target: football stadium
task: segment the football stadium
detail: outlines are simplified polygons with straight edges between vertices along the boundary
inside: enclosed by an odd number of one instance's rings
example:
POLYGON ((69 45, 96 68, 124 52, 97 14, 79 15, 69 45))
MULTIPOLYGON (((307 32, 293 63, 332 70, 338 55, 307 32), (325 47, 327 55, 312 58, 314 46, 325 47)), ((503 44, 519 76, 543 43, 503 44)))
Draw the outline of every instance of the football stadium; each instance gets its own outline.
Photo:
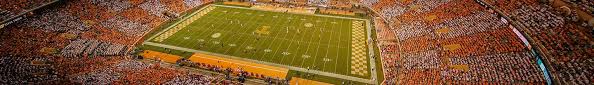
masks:
POLYGON ((453 84, 490 85, 530 84, 543 85, 590 85, 594 83, 594 1, 586 0, 4 0, 0 0, 0 84, 85 84, 98 85, 113 84, 152 85, 156 84, 169 85, 449 85, 453 84))

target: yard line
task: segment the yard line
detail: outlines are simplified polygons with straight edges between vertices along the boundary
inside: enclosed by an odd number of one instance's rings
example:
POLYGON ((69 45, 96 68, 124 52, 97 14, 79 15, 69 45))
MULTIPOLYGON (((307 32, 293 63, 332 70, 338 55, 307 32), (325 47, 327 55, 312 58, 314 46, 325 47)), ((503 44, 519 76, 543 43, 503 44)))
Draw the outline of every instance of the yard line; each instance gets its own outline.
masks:
MULTIPOLYGON (((220 22, 224 22, 227 20, 218 18, 213 18, 215 22, 211 22, 215 24, 204 24, 207 26, 205 27, 200 30, 204 30, 210 32, 210 34, 217 32, 220 32, 217 30, 212 30, 215 29, 220 29, 229 28, 223 23, 220 22), (208 25, 212 25, 215 26, 216 24, 216 27, 208 27, 208 25)), ((209 35, 209 33, 205 33, 207 32, 201 34, 203 35, 197 35, 200 36, 201 36, 204 41, 205 39, 205 42, 207 46, 213 46, 213 47, 209 47, 205 49, 201 49, 207 51, 216 51, 222 48, 217 48, 216 50, 213 45, 210 45, 208 44, 213 42, 211 41, 217 41, 222 43, 222 41, 220 41, 224 39, 215 39, 217 40, 208 37, 209 35)), ((227 14, 223 13, 218 13, 217 11, 217 15, 214 17, 226 17, 225 15, 227 14)), ((232 9, 225 9, 221 11, 235 11, 232 9)), ((192 42, 190 43, 194 43, 196 42, 192 42)))
MULTIPOLYGON (((217 25, 217 27, 209 29, 206 30, 209 30, 217 32, 222 32, 218 29, 226 30, 227 29, 235 29, 228 26, 232 26, 234 25, 229 25, 229 23, 227 23, 227 20, 223 19, 219 20, 216 22, 221 25, 217 25)), ((217 38, 217 40, 215 41, 221 42, 219 43, 224 45, 224 42, 228 42, 230 41, 225 41, 228 39, 233 37, 230 37, 226 39, 223 38, 225 37, 220 37, 222 38, 217 38)), ((226 48, 219 47, 221 48, 216 49, 213 47, 218 47, 218 45, 216 45, 210 48, 214 50, 212 51, 218 51, 222 49, 224 50, 226 48)), ((225 13, 230 13, 228 10, 224 10, 224 11, 228 11, 229 12, 223 13, 221 13, 222 17, 226 17, 229 15, 225 13)), ((236 36, 231 33, 226 33, 224 34, 222 35, 227 35, 236 36)), ((233 21, 235 17, 241 17, 239 16, 234 16, 230 18, 233 18, 231 19, 227 19, 233 21)), ((208 38, 212 40, 215 40, 213 39, 208 37, 208 35, 205 35, 207 39, 208 38)), ((236 12, 241 10, 236 10, 232 9, 233 11, 231 12, 236 12)))
MULTIPOLYGON (((276 58, 276 54, 277 55, 279 50, 282 50, 280 48, 284 46, 281 46, 285 43, 283 42, 281 42, 277 47, 276 46, 277 50, 275 50, 273 56, 272 55, 273 59, 272 59, 273 61, 275 56, 276 58)), ((286 36, 290 34, 288 33, 284 33, 286 34, 282 37, 284 38, 288 37, 286 36)), ((280 26, 287 26, 287 24, 291 22, 287 22, 287 23, 285 23, 282 25, 280 26)), ((279 30, 282 30, 284 28, 279 28, 279 30)))
MULTIPOLYGON (((260 47, 260 43, 256 42, 260 40, 252 40, 248 42, 257 43, 253 45, 249 45, 255 48, 253 49, 257 51, 256 52, 249 55, 251 56, 258 57, 259 60, 262 57, 257 56, 257 52, 259 51, 263 51, 262 49, 264 48, 258 48, 256 47, 260 47)), ((264 25, 262 24, 267 24, 267 22, 273 21, 271 19, 261 18, 257 20, 259 20, 264 19, 261 21, 252 21, 255 22, 265 22, 265 23, 257 23, 256 28, 257 31, 258 29, 258 27, 262 27, 264 25)), ((262 15, 275 15, 275 13, 273 12, 267 12, 269 13, 264 12, 259 14, 262 15)), ((247 35, 245 36, 261 37, 263 36, 259 36, 251 34, 245 34, 247 35)), ((263 16, 259 16, 258 14, 254 14, 254 17, 265 17, 263 16)), ((240 34, 244 34, 246 33, 238 33, 240 34)))
MULTIPOLYGON (((223 53, 228 54, 228 51, 232 49, 237 49, 241 50, 241 45, 237 45, 239 46, 235 46, 235 48, 230 48, 228 49, 223 53)), ((248 26, 246 27, 251 27, 251 25, 256 24, 256 22, 252 22, 246 21, 248 22, 244 24, 246 25, 250 25, 248 26)), ((244 39, 231 39, 235 41, 230 42, 233 44, 236 44, 234 43, 242 40, 244 39)), ((225 32, 229 33, 234 34, 231 38, 233 38, 238 35, 239 35, 239 34, 227 31, 225 32)), ((248 20, 251 20, 255 17, 249 17, 250 19, 248 20)), ((251 13, 253 13, 253 11, 248 12, 251 13)), ((246 28, 245 28, 246 30, 248 29, 246 28)), ((225 30, 220 30, 223 31, 225 30)), ((239 33, 241 33, 240 31, 239 33)))
MULTIPOLYGON (((289 49, 291 49, 291 47, 293 43, 294 42, 290 42, 288 46, 286 51, 287 51, 288 53, 289 49)), ((293 34, 293 35, 290 40, 292 41, 296 41, 294 40, 295 36, 299 35, 294 33, 293 34)), ((301 29, 303 28, 299 28, 295 27, 297 28, 292 28, 295 29, 301 29)), ((294 60, 291 60, 291 63, 290 63, 288 64, 292 64, 292 63, 294 60)), ((280 60, 283 61, 284 61, 285 58, 284 58, 282 59, 280 60)), ((292 59, 295 59, 293 58, 297 56, 293 56, 292 59)), ((298 26, 300 25, 304 25, 302 24, 298 24, 298 26)), ((298 55, 296 52, 295 55, 298 55)), ((302 39, 301 37, 299 41, 302 39)), ((298 49, 300 46, 297 47, 297 48, 298 49)), ((286 55, 285 57, 287 57, 286 55)), ((299 45, 299 42, 298 43, 299 45)))
MULTIPOLYGON (((227 20, 226 20, 222 20, 222 23, 226 23, 227 23, 228 24, 222 24, 220 24, 224 26, 219 26, 224 28, 220 28, 224 30, 229 29, 238 29, 236 28, 231 28, 235 25, 230 25, 235 23, 228 23, 227 22, 227 20), (230 26, 232 27, 227 27, 230 26)), ((233 36, 226 39, 222 39, 221 37, 220 41, 222 45, 225 45, 225 43, 223 43, 223 40, 228 40, 230 38, 234 38, 232 37, 237 36, 233 34, 235 33, 228 33, 226 34, 231 35, 233 36)), ((234 16, 229 19, 228 20, 229 20, 233 22, 233 21, 243 18, 242 16, 234 16)), ((245 11, 234 9, 230 9, 233 11, 228 11, 227 13, 235 12, 239 12, 241 13, 245 11)), ((218 26, 217 29, 208 29, 210 30, 222 32, 222 31, 218 29, 218 26)), ((229 16, 229 15, 225 13, 221 14, 225 17, 229 16)), ((227 53, 228 50, 225 50, 224 53, 227 53)), ((222 48, 222 47, 218 49, 223 49, 223 50, 226 48, 222 48)), ((238 39, 231 39, 234 40, 240 40, 238 39)), ((228 41, 226 41, 232 43, 234 42, 228 41)), ((233 48, 228 48, 231 49, 233 48)))
MULTIPOLYGON (((272 42, 274 43, 272 43, 268 46, 267 47, 266 49, 273 48, 270 46, 273 46, 275 41, 276 41, 276 37, 281 36, 277 34, 276 36, 275 34, 272 42)), ((261 58, 260 56, 260 60, 262 60, 262 58, 267 57, 265 56, 271 53, 269 52, 267 53, 265 53, 261 58)), ((279 23, 278 22, 276 23, 275 24, 275 25, 279 23)), ((286 25, 284 24, 282 25, 280 26, 282 26, 286 25)), ((290 21, 285 21, 288 22, 290 21)), ((270 49, 273 50, 275 49, 270 49)), ((283 15, 284 15, 284 14, 283 13, 283 15)), ((279 32, 279 34, 280 34, 280 33, 279 32)), ((276 52, 275 51, 275 53, 276 53, 276 52)))
MULTIPOLYGON (((288 46, 285 51, 286 52, 290 51, 288 50, 291 49, 291 46, 293 42, 289 41, 290 42, 288 46)), ((293 37, 292 35, 291 40, 293 40, 296 35, 297 34, 293 34, 293 37)), ((282 63, 287 56, 284 56, 281 60, 282 63)), ((298 29, 297 27, 296 29, 298 29)))
MULTIPOLYGON (((336 72, 339 70, 336 70, 336 67, 338 67, 338 62, 339 62, 338 58, 340 55, 340 48, 335 49, 338 50, 336 52, 336 56, 334 56, 335 61, 334 66, 334 72, 339 73, 341 72, 336 72)), ((342 26, 339 25, 338 28, 338 41, 337 45, 340 46, 340 42, 341 44, 342 42, 339 41, 343 38, 339 36, 342 36, 342 28, 343 30, 342 26)))
MULTIPOLYGON (((215 40, 208 37, 206 37, 210 34, 218 32, 215 30, 209 30, 212 29, 220 29, 228 27, 223 23, 219 23, 225 21, 224 19, 208 17, 208 18, 212 18, 214 22, 207 22, 210 24, 205 24, 202 26, 206 25, 206 27, 204 28, 199 28, 199 30, 203 30, 205 31, 196 36, 202 37, 202 39, 206 41, 202 42, 206 44, 204 45, 210 45, 208 44, 213 42, 210 42, 215 40), (210 25, 216 25, 216 27, 211 28, 207 26, 210 25)), ((225 15, 225 13, 219 13, 214 10, 210 12, 214 12, 213 16, 218 17, 226 16, 225 15)), ((208 47, 210 48, 202 49, 203 50, 209 50, 214 51, 216 50, 212 47, 208 47)), ((185 42, 191 44, 197 42, 185 42)), ((194 41, 194 39, 189 40, 192 41, 194 41)), ((184 46, 187 46, 187 44, 184 44, 184 46)), ((225 11, 227 10, 225 9, 224 9, 225 11)), ((220 40, 219 42, 221 42, 220 40)))
MULTIPOLYGON (((306 38, 307 34, 302 34, 300 39, 298 40, 297 44, 299 45, 296 50, 300 50, 298 49, 302 47, 301 42, 307 42, 308 44, 312 42, 307 41, 303 41, 304 38, 306 38)), ((296 57, 300 57, 300 56, 296 54, 296 55, 293 56, 290 64, 293 65, 294 61, 297 61, 295 59, 296 57)), ((305 30, 303 31, 307 31, 305 29, 308 29, 306 28, 298 28, 299 30, 303 29, 305 30)), ((302 56, 306 54, 304 53, 302 54, 300 55, 302 56)), ((304 60, 306 59, 301 59, 304 60)), ((308 36, 307 38, 309 38, 308 36)))
MULTIPOLYGON (((327 47, 324 59, 328 59, 327 56, 328 58, 328 53, 330 49, 329 50, 330 46, 327 46, 327 47)), ((328 43, 330 44, 332 40, 332 36, 334 36, 332 31, 330 31, 330 37, 328 39, 328 43)), ((326 63, 329 61, 323 60, 324 62, 322 69, 325 70, 326 63)), ((334 26, 333 25, 329 27, 326 27, 326 29, 333 29, 334 26)), ((327 26, 325 22, 324 26, 327 26)), ((325 21, 327 19, 326 17, 325 21)))
MULTIPOLYGON (((190 42, 187 43, 196 43, 196 42, 198 38, 205 40, 206 42, 206 38, 202 36, 207 36, 207 35, 212 33, 215 31, 209 30, 207 29, 209 28, 204 28, 204 26, 212 25, 216 24, 213 22, 208 22, 204 24, 200 24, 203 26, 201 28, 195 29, 193 30, 195 30, 199 33, 193 33, 189 36, 193 37, 191 36, 196 36, 197 38, 197 39, 191 39, 190 42)), ((217 17, 221 15, 218 12, 217 14, 213 14, 213 16, 217 17)), ((216 21, 214 22, 220 21, 220 19, 212 19, 212 21, 216 21)), ((190 45, 193 46, 200 47, 196 45, 198 44, 194 45, 190 45)), ((209 21, 211 17, 208 17, 209 21)), ((202 48, 201 48, 201 49, 205 50, 202 48)), ((216 28, 211 28, 214 29, 216 28)))
MULTIPOLYGON (((314 61, 316 61, 318 56, 317 55, 319 51, 320 45, 317 45, 315 56, 316 55, 314 58, 314 61)), ((324 29, 326 28, 317 28, 321 31, 318 32, 320 32, 320 36, 321 36, 325 33, 320 30, 324 29)), ((325 36, 321 37, 320 37, 318 41, 318 44, 321 44, 322 41, 321 41, 323 37, 327 37, 325 36)), ((313 62, 313 65, 312 66, 316 67, 317 62, 313 62)))
MULTIPOLYGON (((257 26, 263 24, 261 23, 256 23, 260 21, 258 20, 262 20, 264 18, 256 18, 258 19, 254 21, 250 21, 254 23, 255 24, 248 24, 251 26, 256 25, 257 26)), ((237 46, 238 47, 239 47, 237 51, 235 51, 235 53, 240 52, 240 53, 244 50, 246 50, 240 46, 244 46, 246 42, 242 42, 242 44, 237 46)), ((247 31, 242 31, 244 32, 248 32, 251 30, 248 29, 244 29, 247 31)), ((259 17, 261 16, 252 16, 249 18, 259 17)), ((256 51, 257 53, 257 50, 258 49, 254 48, 256 51)), ((246 57, 252 57, 250 56, 243 56, 246 57)), ((246 36, 240 36, 243 37, 248 37, 246 36)), ((240 40, 244 41, 244 39, 242 39, 240 40)), ((238 32, 238 33, 242 33, 242 32, 238 32)))
MULTIPOLYGON (((178 37, 178 39, 173 38, 175 42, 180 43, 177 45, 181 45, 185 47, 185 46, 189 46, 186 44, 190 43, 191 45, 191 42, 185 42, 186 40, 181 39, 181 41, 178 37)), ((183 31, 180 33, 184 33, 184 29, 189 30, 193 27, 190 26, 191 24, 192 23, 188 24, 189 25, 181 29, 180 31, 183 31)), ((209 17, 204 17, 207 16, 216 9, 214 9, 208 12, 204 15, 200 18, 211 18, 209 17)), ((218 16, 218 13, 214 13, 211 15, 215 16, 218 16)), ((177 36, 185 37, 188 35, 178 35, 177 36)), ((171 36, 176 36, 177 33, 176 33, 171 36)), ((204 32, 202 33, 201 34, 205 33, 204 34, 208 33, 206 32, 204 32)), ((209 32, 212 32, 210 31, 206 30, 209 32)), ((212 22, 207 22, 210 23, 212 22)), ((216 18, 215 20, 217 20, 216 18)), ((193 20, 192 22, 194 22, 193 20)), ((190 35, 192 35, 191 33, 190 35)))
MULTIPOLYGON (((217 23, 215 24, 222 24, 220 23, 221 21, 222 20, 224 24, 225 23, 227 23, 223 21, 226 21, 221 19, 218 18, 206 17, 204 18, 209 18, 216 19, 217 23)), ((200 30, 215 31, 224 31, 226 30, 222 30, 218 29, 219 26, 218 26, 217 25, 217 29, 198 29, 200 30)), ((291 39, 281 38, 279 39, 287 40, 295 42, 304 42, 302 41, 296 41, 291 39)), ((221 16, 224 17, 223 15, 226 15, 223 13, 217 13, 217 17, 221 16)), ((349 47, 345 47, 330 45, 334 47, 347 48, 349 47)), ((318 45, 329 45, 331 44, 315 44, 318 45)), ((251 34, 245 34, 247 35, 254 36, 251 34)), ((241 33, 240 31, 240 34, 244 34, 246 33, 241 33)), ((313 43, 311 42, 305 42, 308 43, 313 43)), ((211 22, 206 22, 209 23, 213 23, 211 22)), ((259 22, 258 24, 260 24, 259 22)), ((226 26, 225 28, 227 28, 226 26)), ((205 34, 204 36, 206 36, 205 34)), ((266 37, 265 35, 264 37, 266 37)), ((269 38, 268 36, 267 38, 269 38)))
MULTIPOLYGON (((346 55, 348 55, 346 59, 348 60, 343 62, 346 62, 346 70, 348 70, 344 73, 347 73, 344 75, 346 75, 350 74, 348 73, 351 72, 351 62, 350 64, 351 60, 351 58, 352 54, 351 56, 350 52, 354 51, 352 50, 353 48, 351 47, 346 51, 349 52, 349 54, 346 55)), ((353 39, 352 38, 353 36, 351 35, 353 35, 351 31, 353 31, 352 25, 346 26, 347 30, 346 28, 347 31, 347 34, 351 37, 347 37, 350 38, 346 40, 353 39)), ((353 41, 351 40, 347 43, 348 46, 352 46, 349 44, 352 44, 353 41)), ((342 24, 344 23, 340 23, 340 26, 345 26, 345 25, 342 24)), ((348 21, 350 20, 345 20, 348 22, 352 22, 352 20, 348 21)), ((341 20, 339 21, 343 22, 345 21, 341 20)), ((336 70, 336 67, 334 67, 334 70, 336 70)), ((338 59, 337 57, 336 59, 338 59)))
MULTIPOLYGON (((307 48, 304 54, 309 56, 313 56, 315 55, 310 55, 306 54, 309 52, 309 49, 312 43, 308 43, 307 48)), ((315 32, 316 29, 314 28, 310 28, 310 30, 313 29, 314 31, 313 32, 309 32, 314 34, 309 34, 312 35, 309 37, 314 37, 315 35, 314 36, 315 32)), ((305 67, 303 65, 305 61, 306 60, 308 59, 306 58, 307 59, 302 59, 302 63, 301 63, 300 67, 305 67)), ((311 42, 311 39, 308 40, 311 42)))
MULTIPOLYGON (((180 43, 177 45, 181 45, 185 47, 188 46, 188 43, 192 44, 191 43, 193 42, 189 42, 185 40, 181 39, 182 40, 176 40, 176 42, 180 43)), ((200 18, 211 18, 209 17, 204 17, 209 15, 207 14, 212 14, 212 16, 218 16, 218 13, 213 13, 211 12, 215 10, 213 8, 213 10, 207 13, 203 16, 200 18)), ((187 30, 191 30, 187 28, 191 28, 193 27, 189 25, 184 28, 185 30, 180 30, 182 34, 185 34, 184 31, 187 30)), ((205 29, 203 33, 202 31, 199 35, 210 32, 212 31, 206 30, 205 29)), ((176 35, 181 37, 185 37, 188 35, 176 35)), ((178 33, 174 34, 174 37, 176 34, 178 33)))

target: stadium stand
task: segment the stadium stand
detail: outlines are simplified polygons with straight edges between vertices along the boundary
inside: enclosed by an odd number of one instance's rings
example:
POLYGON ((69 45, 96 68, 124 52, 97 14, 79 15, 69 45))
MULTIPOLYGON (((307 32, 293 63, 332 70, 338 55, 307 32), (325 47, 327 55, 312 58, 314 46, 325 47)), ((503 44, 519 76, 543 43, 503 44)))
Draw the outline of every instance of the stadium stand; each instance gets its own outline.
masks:
MULTIPOLYGON (((478 4, 467 4, 476 2, 469 0, 440 0, 446 2, 436 3, 429 6, 421 6, 417 8, 416 1, 426 3, 428 2, 417 0, 413 2, 380 0, 362 0, 361 3, 376 11, 393 26, 398 40, 393 42, 401 42, 399 46, 392 44, 380 46, 385 52, 394 53, 403 52, 403 54, 384 55, 385 75, 387 84, 420 83, 437 83, 441 82, 456 83, 518 83, 513 81, 522 81, 528 83, 544 83, 543 74, 536 65, 534 54, 529 53, 527 49, 506 24, 500 21, 499 15, 494 14, 492 10, 487 10, 478 4), (469 65, 469 73, 455 70, 442 65, 448 63, 455 65, 469 65), (498 63, 485 64, 473 64, 468 62, 483 62, 487 60, 498 63), (504 65, 494 68, 484 65, 504 65), (522 65, 519 67, 509 67, 505 65, 522 65), (387 51, 400 48, 400 51, 387 51), (426 77, 431 75, 441 75, 433 77, 426 77), (432 11, 422 11, 427 8, 432 11), (401 70, 406 67, 411 70, 401 70), (484 74, 489 76, 483 78, 484 74), (434 19, 430 17, 439 17, 434 19)), ((522 29, 534 39, 536 45, 540 45, 545 48, 544 54, 546 62, 552 62, 551 73, 558 84, 591 84, 593 79, 584 75, 591 75, 591 66, 583 66, 593 58, 585 55, 591 55, 591 31, 583 28, 587 25, 571 23, 572 17, 562 17, 551 7, 544 4, 540 5, 536 0, 485 0, 488 3, 496 6, 528 28, 522 29), (575 57, 564 57, 566 56, 577 56, 575 57)), ((378 40, 390 40, 384 37, 378 37, 378 40)), ((377 32, 382 36, 389 33, 377 32)))
MULTIPOLYGON (((586 75, 592 75, 593 70, 591 66, 583 66, 586 64, 592 63, 592 56, 594 52, 592 49, 593 44, 591 27, 590 27, 584 22, 579 22, 575 11, 572 11, 571 14, 567 15, 553 7, 548 5, 539 3, 535 0, 517 1, 503 1, 501 2, 488 0, 492 3, 497 2, 497 7, 499 7, 511 16, 511 18, 519 22, 525 28, 520 28, 519 30, 523 31, 529 35, 533 40, 532 44, 538 47, 542 51, 542 55, 546 61, 544 62, 549 65, 549 69, 552 76, 556 84, 592 84, 592 77, 586 75), (507 4, 516 4, 514 5, 505 5, 507 4)), ((572 1, 568 0, 566 1, 571 2, 578 3, 582 10, 589 11, 590 13, 591 6, 586 5, 583 0, 572 1)))
POLYGON ((5 84, 27 84, 31 82, 45 82, 59 79, 57 75, 58 74, 55 69, 53 65, 49 65, 50 62, 48 58, 38 57, 35 58, 18 56, 9 56, 3 55, 0 59, 0 73, 0 79, 1 77, 0 83, 5 84))
POLYGON ((580 9, 585 11, 591 14, 594 14, 594 3, 591 3, 594 1, 588 0, 560 0, 562 1, 571 3, 571 5, 573 5, 580 8, 580 9))
MULTIPOLYGON (((401 44, 387 44, 381 47, 387 53, 392 53, 392 55, 384 55, 383 59, 385 67, 385 83, 390 84, 401 84, 448 83, 468 83, 472 84, 481 83, 518 83, 513 81, 521 81, 525 83, 545 83, 542 72, 536 65, 535 57, 527 49, 507 25, 510 25, 500 20, 500 16, 496 14, 491 10, 483 7, 472 0, 452 0, 422 1, 417 0, 412 2, 402 1, 374 0, 363 0, 363 4, 378 12, 380 16, 393 27, 394 34, 397 40, 389 42, 396 42, 401 44), (470 70, 462 70, 450 67, 459 65, 466 66, 470 70), (489 64, 470 63, 468 62, 494 62, 489 64), (494 68, 487 65, 499 65, 494 68), (397 51, 389 51, 385 49, 393 50, 397 48, 397 51), (520 65, 519 67, 511 66, 512 65, 520 65), (522 77, 524 76, 534 76, 532 77, 522 77)), ((538 20, 540 21, 557 21, 549 23, 563 23, 564 21, 553 18, 548 18, 552 20, 538 20)), ((522 4, 511 5, 502 2, 501 6, 522 6, 522 4)), ((390 40, 389 38, 383 37, 378 37, 378 40, 390 40)), ((532 15, 518 14, 533 17, 542 17, 532 15)), ((527 12, 537 14, 547 14, 545 13, 527 12)), ((378 32, 381 36, 386 33, 378 32)), ((500 0, 498 1, 504 2, 509 0, 500 0)), ((538 19, 525 19, 528 20, 536 20, 538 19)))
MULTIPOLYGON (((191 8, 213 2, 209 0, 185 0, 176 3, 177 0, 133 0, 129 1, 125 0, 75 0, 73 1, 65 1, 56 7, 47 8, 27 16, 24 20, 8 26, 1 33, 1 38, 0 46, 11 49, 0 49, 2 65, 0 69, 2 73, 0 83, 5 84, 44 84, 59 83, 63 84, 67 83, 82 84, 146 84, 177 83, 186 81, 186 80, 176 81, 167 81, 171 79, 189 76, 192 78, 206 79, 198 82, 194 82, 196 80, 188 80, 189 81, 200 84, 233 83, 231 82, 224 82, 224 78, 218 77, 212 77, 202 74, 188 74, 169 68, 165 68, 129 60, 125 57, 130 55, 128 48, 134 44, 134 40, 142 37, 146 33, 171 18, 165 15, 167 12, 179 14, 191 8), (42 48, 54 48, 63 49, 56 54, 48 54, 39 52, 42 48), (48 65, 31 65, 30 60, 41 59, 53 62, 48 65), (31 56, 48 56, 43 58, 35 58, 31 56), (83 54, 90 54, 85 57, 78 57, 83 54), (70 56, 71 57, 61 56, 61 54, 70 56)), ((1 1, 2 16, 15 14, 40 4, 46 3, 51 0, 15 0, 17 1, 7 3, 1 1)))

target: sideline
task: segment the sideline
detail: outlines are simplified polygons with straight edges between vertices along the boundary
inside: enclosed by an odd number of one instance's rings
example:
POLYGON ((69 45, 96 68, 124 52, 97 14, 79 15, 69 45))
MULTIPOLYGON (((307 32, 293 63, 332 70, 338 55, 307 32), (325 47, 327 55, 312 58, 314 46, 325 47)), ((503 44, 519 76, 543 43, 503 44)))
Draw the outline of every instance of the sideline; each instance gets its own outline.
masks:
POLYGON ((366 79, 350 76, 326 72, 315 70, 310 70, 303 68, 291 66, 289 66, 278 64, 267 62, 260 61, 244 58, 237 57, 226 55, 209 52, 197 50, 186 48, 168 45, 150 42, 146 42, 142 44, 145 45, 149 45, 161 47, 165 48, 178 50, 190 52, 201 53, 217 56, 221 57, 226 58, 232 59, 245 61, 268 65, 280 67, 285 68, 289 68, 290 70, 294 70, 304 72, 316 74, 326 76, 337 78, 354 81, 371 84, 375 84, 373 83, 376 82, 369 79, 366 79))

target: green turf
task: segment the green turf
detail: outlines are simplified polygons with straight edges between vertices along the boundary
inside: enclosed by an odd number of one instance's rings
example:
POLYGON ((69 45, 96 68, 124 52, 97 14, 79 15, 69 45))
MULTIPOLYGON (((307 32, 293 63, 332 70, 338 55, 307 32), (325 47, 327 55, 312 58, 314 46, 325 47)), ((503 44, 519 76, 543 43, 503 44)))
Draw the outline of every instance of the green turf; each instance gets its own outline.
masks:
MULTIPOLYGON (((192 49, 233 56, 273 63, 296 67, 309 68, 316 70, 367 79, 370 79, 371 72, 364 76, 351 74, 351 26, 353 19, 349 19, 308 15, 284 13, 225 7, 217 6, 218 7, 192 23, 163 41, 164 42, 158 42, 151 40, 149 42, 157 43, 192 49), (261 35, 252 33, 264 26, 270 26, 269 35, 261 35), (221 33, 221 37, 213 38, 211 35, 221 33), (306 27, 307 22, 313 24, 313 27, 306 27), (265 51, 270 49, 270 52, 265 51)), ((161 48, 150 46, 143 46, 146 48, 159 50, 161 48)), ((182 52, 173 52, 182 55, 188 55, 182 52)), ((368 70, 369 72, 369 62, 367 62, 368 70)))

